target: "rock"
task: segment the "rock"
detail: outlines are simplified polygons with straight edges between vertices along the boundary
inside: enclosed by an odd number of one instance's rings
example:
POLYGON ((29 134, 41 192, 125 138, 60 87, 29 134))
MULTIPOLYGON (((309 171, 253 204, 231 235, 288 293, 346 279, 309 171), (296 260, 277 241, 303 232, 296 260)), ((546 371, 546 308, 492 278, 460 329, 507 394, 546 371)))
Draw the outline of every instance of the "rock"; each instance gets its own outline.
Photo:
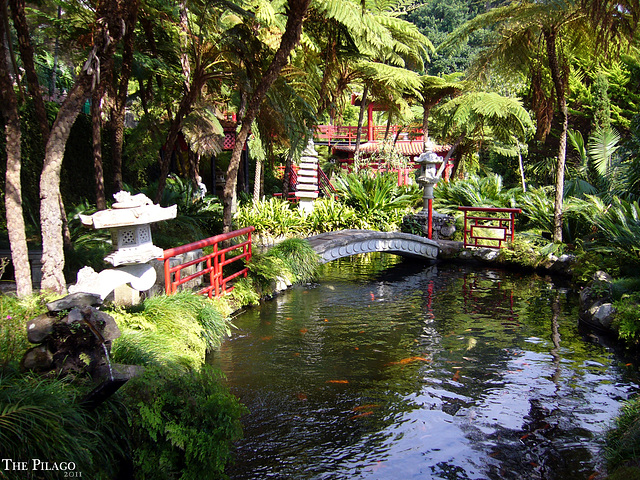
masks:
POLYGON ((62 298, 46 304, 47 308, 50 312, 58 312, 71 309, 78 306, 80 308, 90 306, 97 306, 102 304, 102 299, 98 295, 82 292, 76 292, 68 295, 62 298))
POLYGON ((30 370, 38 372, 45 372, 50 370, 53 366, 53 356, 46 345, 39 345, 28 350, 25 354, 21 362, 21 370, 30 370))
POLYGON ((97 324, 99 331, 101 331, 103 337, 105 341, 110 341, 120 337, 121 333, 114 319, 109 315, 101 311, 94 309, 93 315, 95 323, 97 324))
POLYGON ((41 343, 49 337, 53 332, 53 326, 57 319, 46 314, 42 314, 27 322, 27 337, 29 342, 37 344, 37 343, 41 343))
POLYGON ((604 303, 604 304, 593 306, 589 311, 591 318, 591 324, 599 328, 608 329, 610 328, 614 318, 615 313, 615 309, 611 303, 604 303))

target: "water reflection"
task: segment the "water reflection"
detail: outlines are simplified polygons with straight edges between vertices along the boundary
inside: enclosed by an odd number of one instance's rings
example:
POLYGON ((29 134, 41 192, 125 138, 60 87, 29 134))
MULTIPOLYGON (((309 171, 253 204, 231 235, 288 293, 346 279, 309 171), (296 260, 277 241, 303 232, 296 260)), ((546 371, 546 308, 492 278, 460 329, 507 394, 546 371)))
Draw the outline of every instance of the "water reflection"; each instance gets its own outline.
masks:
POLYGON ((575 297, 544 278, 487 270, 471 270, 454 266, 427 267, 416 263, 399 262, 394 256, 370 255, 328 264, 318 284, 299 287, 236 318, 237 332, 212 359, 225 371, 232 390, 252 411, 245 419, 245 439, 238 444, 237 462, 228 472, 233 479, 266 478, 319 479, 373 478, 439 478, 450 479, 557 478, 586 479, 598 470, 599 436, 619 407, 619 402, 636 389, 611 353, 599 346, 583 341, 577 331, 575 297))

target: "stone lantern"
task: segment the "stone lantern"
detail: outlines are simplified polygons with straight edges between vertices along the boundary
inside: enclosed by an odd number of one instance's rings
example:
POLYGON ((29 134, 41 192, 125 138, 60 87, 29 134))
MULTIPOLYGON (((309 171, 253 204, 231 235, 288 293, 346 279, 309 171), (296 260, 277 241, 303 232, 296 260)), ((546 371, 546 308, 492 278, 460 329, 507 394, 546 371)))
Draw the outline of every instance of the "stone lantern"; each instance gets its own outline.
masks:
POLYGON ((416 181, 424 188, 423 201, 423 206, 422 215, 427 211, 428 219, 428 238, 432 239, 433 221, 433 209, 432 205, 433 197, 433 188, 438 182, 438 177, 436 164, 443 162, 442 158, 429 148, 423 153, 422 153, 416 161, 423 166, 420 174, 416 181))
POLYGON ((422 165, 421 175, 416 180, 424 188, 423 201, 423 209, 428 211, 431 203, 428 201, 433 199, 433 188, 438 183, 439 177, 438 179, 436 164, 443 162, 443 158, 439 156, 429 148, 429 149, 420 155, 416 161, 418 163, 422 165))
POLYGON ((117 268, 103 270, 99 274, 89 267, 85 267, 78 272, 78 282, 69 288, 70 293, 81 292, 98 294, 103 299, 116 288, 127 283, 135 290, 142 291, 150 289, 156 281, 156 270, 146 262, 162 256, 163 250, 152 243, 150 223, 176 218, 178 206, 164 207, 153 204, 149 198, 142 194, 133 195, 122 190, 113 196, 116 200, 111 209, 99 211, 92 215, 80 215, 81 220, 84 225, 97 229, 110 228, 114 250, 104 260, 117 268))

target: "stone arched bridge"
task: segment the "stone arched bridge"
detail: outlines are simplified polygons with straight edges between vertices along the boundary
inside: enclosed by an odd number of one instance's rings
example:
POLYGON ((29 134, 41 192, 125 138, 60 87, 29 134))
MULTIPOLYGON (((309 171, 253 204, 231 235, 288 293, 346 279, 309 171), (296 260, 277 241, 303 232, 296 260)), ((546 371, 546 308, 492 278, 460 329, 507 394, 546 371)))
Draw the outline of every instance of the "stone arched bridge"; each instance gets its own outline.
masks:
POLYGON ((368 230, 343 230, 335 232, 330 232, 312 236, 307 239, 313 248, 321 257, 320 263, 325 263, 340 258, 362 253, 377 252, 391 253, 404 256, 421 258, 427 260, 435 260, 439 252, 439 246, 437 242, 423 237, 406 233, 394 232, 383 232, 368 230))

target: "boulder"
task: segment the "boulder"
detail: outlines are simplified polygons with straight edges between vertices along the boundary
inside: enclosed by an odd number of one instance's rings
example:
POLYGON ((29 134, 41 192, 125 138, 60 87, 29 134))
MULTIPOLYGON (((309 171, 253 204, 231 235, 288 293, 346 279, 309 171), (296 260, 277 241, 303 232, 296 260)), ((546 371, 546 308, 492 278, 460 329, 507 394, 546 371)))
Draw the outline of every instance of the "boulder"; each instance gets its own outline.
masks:
POLYGON ((75 293, 72 293, 62 298, 46 304, 47 308, 50 312, 57 312, 69 310, 75 307, 81 308, 89 306, 98 306, 102 304, 102 300, 99 295, 82 292, 75 293))
POLYGON ((39 372, 46 372, 53 368, 53 356, 46 345, 38 345, 28 350, 23 357, 21 364, 21 369, 39 372))
POLYGON ((57 319, 56 317, 52 317, 45 313, 38 316, 27 322, 27 337, 29 342, 36 344, 44 342, 53 332, 53 326, 57 319))

